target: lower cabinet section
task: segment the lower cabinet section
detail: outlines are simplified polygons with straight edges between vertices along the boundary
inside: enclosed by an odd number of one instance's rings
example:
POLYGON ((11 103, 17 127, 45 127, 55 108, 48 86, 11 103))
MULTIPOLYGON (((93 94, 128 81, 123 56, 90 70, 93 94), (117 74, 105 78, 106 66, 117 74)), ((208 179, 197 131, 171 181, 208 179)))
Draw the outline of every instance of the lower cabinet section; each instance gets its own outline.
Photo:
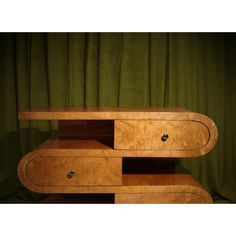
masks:
POLYGON ((212 201, 210 196, 194 178, 190 174, 184 173, 168 173, 122 174, 122 158, 112 157, 98 157, 52 156, 42 156, 36 151, 25 156, 20 162, 18 169, 18 174, 23 185, 32 191, 44 193, 83 194, 115 194, 114 202, 117 203, 211 203, 212 201))
POLYGON ((49 194, 45 195, 45 197, 40 200, 40 203, 79 203, 77 204, 86 203, 94 203, 99 204, 97 203, 115 204, 113 203, 120 204, 163 204, 170 203, 177 204, 188 203, 192 204, 197 203, 203 204, 204 203, 212 203, 210 196, 205 192, 199 193, 194 192, 196 191, 186 193, 182 192, 168 192, 162 189, 163 192, 149 193, 126 193, 106 194, 102 193, 96 194, 92 193, 74 194, 49 194))
POLYGON ((157 170, 155 173, 150 172, 142 173, 122 173, 122 157, 92 157, 56 155, 43 155, 42 152, 35 151, 23 157, 20 162, 18 168, 18 175, 23 185, 30 190, 36 192, 44 193, 83 194, 115 194, 114 202, 117 203, 211 203, 212 200, 208 192, 189 174, 183 171, 177 170, 162 173, 157 170))

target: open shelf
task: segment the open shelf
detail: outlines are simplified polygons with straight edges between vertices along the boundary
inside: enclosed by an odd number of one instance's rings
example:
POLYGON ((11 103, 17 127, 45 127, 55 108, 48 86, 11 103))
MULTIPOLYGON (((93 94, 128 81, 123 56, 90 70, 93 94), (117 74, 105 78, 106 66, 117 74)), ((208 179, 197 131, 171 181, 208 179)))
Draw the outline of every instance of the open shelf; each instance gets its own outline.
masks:
POLYGON ((58 121, 59 133, 59 139, 81 140, 95 140, 103 144, 112 148, 114 147, 114 120, 65 120, 60 120, 58 121))

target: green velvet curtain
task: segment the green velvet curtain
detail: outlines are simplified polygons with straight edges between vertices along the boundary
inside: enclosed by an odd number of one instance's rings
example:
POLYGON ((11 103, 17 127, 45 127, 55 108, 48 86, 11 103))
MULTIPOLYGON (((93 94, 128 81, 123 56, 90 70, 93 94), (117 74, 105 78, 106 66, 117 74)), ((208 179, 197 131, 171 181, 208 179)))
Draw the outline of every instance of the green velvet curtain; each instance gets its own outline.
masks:
POLYGON ((35 33, 7 34, 1 33, 0 38, 0 197, 1 202, 36 202, 41 196, 24 189, 18 180, 16 173, 17 164, 23 155, 52 135, 56 135, 57 123, 45 121, 17 121, 17 112, 30 108, 50 106, 105 106, 152 107, 181 107, 205 114, 212 118, 217 125, 219 133, 218 143, 212 151, 204 157, 179 160, 181 165, 185 166, 205 187, 212 195, 216 202, 236 202, 236 145, 235 141, 236 131, 236 34, 174 33, 65 33, 35 33))

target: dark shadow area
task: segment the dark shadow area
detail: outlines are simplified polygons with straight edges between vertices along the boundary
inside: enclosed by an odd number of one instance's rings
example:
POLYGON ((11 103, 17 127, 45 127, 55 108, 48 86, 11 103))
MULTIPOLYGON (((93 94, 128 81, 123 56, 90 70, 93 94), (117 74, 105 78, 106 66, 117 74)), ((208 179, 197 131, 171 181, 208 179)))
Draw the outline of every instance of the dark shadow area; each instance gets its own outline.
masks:
POLYGON ((86 139, 98 141, 111 148, 114 148, 114 120, 59 120, 58 123, 59 134, 58 134, 60 139, 79 139, 86 140, 86 139))
POLYGON ((188 173, 188 171, 182 167, 178 165, 178 160, 175 158, 140 158, 126 157, 128 158, 123 158, 123 162, 122 171, 123 174, 141 174, 148 173, 152 174, 159 173, 164 173, 168 174, 173 173, 188 173))
POLYGON ((45 195, 44 198, 40 199, 39 203, 54 203, 59 204, 64 203, 68 203, 87 204, 85 203, 92 204, 112 204, 115 202, 114 198, 114 194, 52 194, 48 195, 45 195))
POLYGON ((48 132, 43 132, 36 128, 22 128, 17 131, 11 132, 0 139, 0 203, 34 203, 39 201, 44 194, 35 193, 28 190, 21 184, 17 175, 17 169, 20 159, 50 137, 57 135, 57 131, 55 130, 48 132))

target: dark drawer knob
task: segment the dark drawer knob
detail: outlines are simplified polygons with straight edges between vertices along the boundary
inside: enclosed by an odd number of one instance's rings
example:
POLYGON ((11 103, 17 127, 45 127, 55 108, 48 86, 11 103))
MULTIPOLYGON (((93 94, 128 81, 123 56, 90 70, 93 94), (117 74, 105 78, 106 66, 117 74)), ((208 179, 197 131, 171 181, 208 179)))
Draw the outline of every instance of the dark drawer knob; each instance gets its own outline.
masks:
POLYGON ((167 141, 167 140, 169 136, 167 133, 164 133, 162 137, 161 138, 161 139, 163 142, 167 141))
POLYGON ((73 170, 70 170, 67 175, 68 178, 71 178, 75 176, 76 174, 77 173, 73 170))

